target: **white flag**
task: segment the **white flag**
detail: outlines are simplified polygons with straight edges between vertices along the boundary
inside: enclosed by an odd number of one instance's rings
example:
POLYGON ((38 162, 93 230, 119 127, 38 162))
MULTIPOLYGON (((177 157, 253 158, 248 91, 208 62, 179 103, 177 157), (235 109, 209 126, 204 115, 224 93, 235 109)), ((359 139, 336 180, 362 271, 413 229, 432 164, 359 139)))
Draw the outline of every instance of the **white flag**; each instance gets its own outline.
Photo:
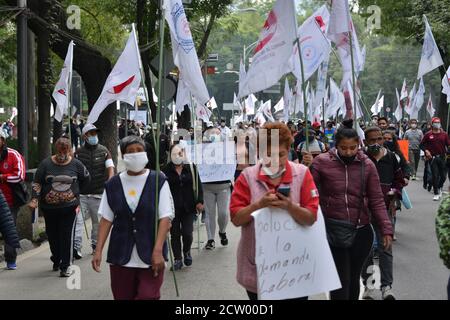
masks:
POLYGON ((405 78, 404 80, 401 92, 400 100, 402 100, 406 98, 408 98, 408 94, 406 80, 405 78))
POLYGON ((425 15, 424 14, 425 30, 424 41, 422 51, 419 67, 417 79, 422 78, 426 74, 444 64, 438 48, 435 41, 431 28, 425 15))
POLYGON ((348 0, 336 0, 332 2, 330 20, 329 25, 328 32, 327 36, 331 39, 337 35, 351 31, 350 18, 350 14, 349 9, 348 0))
POLYGON ((442 80, 442 86, 443 88, 442 93, 446 94, 447 96, 447 103, 449 103, 450 105, 450 67, 449 67, 444 76, 442 80))
POLYGON ((364 71, 365 64, 366 58, 366 47, 365 44, 361 51, 361 59, 362 57, 361 63, 358 68, 357 71, 357 77, 358 77, 360 73, 364 71))
POLYGON ((373 115, 377 115, 379 114, 381 110, 380 105, 380 101, 381 89, 380 89, 377 95, 377 96, 376 100, 374 104, 371 108, 371 111, 373 115))
MULTIPOLYGON (((306 20, 298 30, 298 36, 300 40, 300 44, 302 55, 305 81, 307 81, 319 67, 323 61, 328 61, 331 48, 330 43, 324 34, 326 28, 327 28, 329 20, 329 13, 326 6, 322 6, 311 16, 306 20)), ((300 61, 297 44, 295 45, 293 54, 291 58, 294 68, 293 72, 297 79, 301 82, 302 78, 300 61)))
POLYGON ((187 86, 183 79, 181 73, 180 75, 177 88, 176 103, 176 111, 179 115, 180 114, 184 111, 185 106, 188 105, 189 108, 191 108, 191 94, 188 87, 187 86))
POLYGON ((200 119, 205 122, 209 122, 209 120, 212 114, 212 111, 206 107, 206 106, 199 103, 197 103, 196 109, 196 113, 197 119, 200 119))
POLYGON ((106 108, 110 104, 118 100, 133 105, 136 99, 141 82, 140 65, 140 56, 135 33, 134 28, 129 37, 124 50, 117 61, 106 81, 101 94, 92 109, 88 117, 87 123, 95 123, 98 119, 100 115, 106 108))
POLYGON ((292 71, 292 66, 290 60, 293 44, 296 37, 296 21, 295 17, 296 13, 293 0, 277 0, 269 14, 259 38, 259 42, 255 49, 255 53, 253 57, 252 63, 247 73, 242 89, 239 93, 239 98, 265 89, 272 86, 279 81, 282 76, 292 71))
POLYGON ((260 108, 260 112, 266 117, 267 121, 272 122, 274 122, 275 121, 272 114, 271 109, 271 100, 267 100, 260 108))
POLYGON ((69 88, 70 78, 72 74, 73 56, 73 51, 74 41, 70 41, 63 67, 60 74, 60 77, 56 85, 52 95, 55 100, 57 104, 55 111, 54 117, 58 122, 62 121, 64 114, 68 114, 69 103, 69 99, 68 95, 71 88, 69 88))
POLYGON ((329 53, 328 53, 327 57, 324 59, 319 68, 317 74, 317 79, 316 98, 315 96, 316 101, 315 104, 318 105, 322 104, 324 97, 325 99, 326 93, 326 82, 328 70, 329 60, 329 53))
POLYGON ((394 114, 395 118, 396 116, 397 121, 401 121, 402 119, 402 107, 400 102, 400 98, 397 87, 395 90, 396 90, 397 106, 396 110, 394 114))
POLYGON ((239 108, 237 109, 241 111, 243 110, 242 106, 240 102, 237 98, 236 92, 235 94, 234 92, 233 103, 234 107, 235 107, 239 108))
POLYGON ((244 108, 245 106, 246 115, 255 115, 255 103, 257 102, 257 98, 252 94, 248 96, 244 103, 245 104, 244 108))
POLYGON ((292 99, 293 97, 291 89, 290 90, 289 85, 287 77, 286 77, 285 81, 284 92, 284 97, 283 95, 284 101, 284 116, 283 118, 285 122, 289 121, 290 111, 290 106, 292 103, 292 99))
POLYGON ((207 106, 207 107, 211 109, 212 110, 216 109, 217 107, 218 109, 218 106, 214 97, 213 97, 208 101, 207 106))
POLYGON ((330 79, 330 97, 328 106, 325 111, 325 119, 328 119, 334 117, 339 109, 344 106, 345 102, 345 100, 344 96, 335 82, 331 77, 330 79))
POLYGON ((169 26, 170 30, 173 56, 175 65, 179 68, 181 74, 187 86, 195 99, 202 105, 208 102, 210 99, 201 71, 194 43, 187 18, 181 0, 164 0, 165 14, 165 18, 169 26))
POLYGON ((405 113, 406 111, 409 115, 410 114, 412 105, 413 104, 416 93, 416 84, 415 82, 412 89, 409 93, 408 99, 406 100, 405 109, 405 113))
POLYGON ((423 81, 423 78, 421 78, 420 81, 419 89, 418 89, 412 106, 410 116, 411 114, 411 119, 418 119, 418 113, 422 107, 424 100, 425 89, 423 81))
POLYGON ((246 71, 245 66, 242 59, 241 59, 240 63, 239 76, 239 91, 240 93, 243 89, 243 87, 246 77, 246 71))
POLYGON ((429 98, 427 105, 427 110, 430 115, 431 118, 433 118, 435 113, 435 110, 433 106, 431 94, 431 92, 429 98))
POLYGON ((284 99, 282 96, 281 98, 278 102, 274 107, 275 112, 278 112, 284 109, 284 103, 285 105, 284 99))

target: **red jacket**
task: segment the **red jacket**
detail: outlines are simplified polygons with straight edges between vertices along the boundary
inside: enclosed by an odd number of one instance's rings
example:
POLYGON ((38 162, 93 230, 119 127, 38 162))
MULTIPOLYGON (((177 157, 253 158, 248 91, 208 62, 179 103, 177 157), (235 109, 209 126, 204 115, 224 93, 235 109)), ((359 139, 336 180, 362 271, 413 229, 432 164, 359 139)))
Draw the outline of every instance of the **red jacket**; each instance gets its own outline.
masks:
POLYGON ((2 149, 2 153, 0 159, 0 173, 1 177, 0 182, 0 188, 3 193, 8 204, 10 208, 14 206, 14 199, 13 192, 8 183, 18 183, 25 180, 25 176, 26 172, 24 160, 20 153, 15 150, 10 148, 2 149))
POLYGON ((363 207, 358 225, 366 225, 370 223, 369 210, 379 228, 384 235, 393 235, 392 223, 389 220, 377 170, 374 164, 362 151, 358 151, 356 158, 350 165, 346 166, 337 156, 337 152, 335 147, 328 152, 321 154, 314 159, 311 170, 315 183, 319 190, 321 208, 324 216, 330 218, 342 220, 349 220, 356 224, 360 207, 361 189, 361 161, 363 161, 365 166, 365 179, 363 207))

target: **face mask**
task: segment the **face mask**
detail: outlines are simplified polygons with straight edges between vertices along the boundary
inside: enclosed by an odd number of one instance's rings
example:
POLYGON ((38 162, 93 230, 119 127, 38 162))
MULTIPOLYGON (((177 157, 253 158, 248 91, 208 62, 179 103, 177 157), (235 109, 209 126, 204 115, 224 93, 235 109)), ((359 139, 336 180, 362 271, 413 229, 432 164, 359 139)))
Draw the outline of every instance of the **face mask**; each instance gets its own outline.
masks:
POLYGON ((124 163, 127 170, 133 172, 137 173, 142 171, 145 167, 148 162, 148 160, 146 152, 138 152, 140 153, 135 153, 125 154, 124 157, 124 163))
POLYGON ((215 134, 210 136, 210 141, 213 142, 220 142, 220 135, 215 134))
POLYGON ((98 136, 89 136, 87 139, 88 144, 92 145, 93 146, 97 145, 98 143, 98 136))
POLYGON ((382 146, 378 144, 375 144, 367 146, 367 152, 373 155, 377 155, 380 151, 382 147, 382 146))
POLYGON ((270 167, 267 167, 263 165, 262 168, 263 172, 271 179, 276 179, 282 176, 286 170, 285 168, 279 171, 274 173, 271 169, 270 167))
POLYGON ((418 128, 417 127, 417 124, 411 124, 411 128, 414 129, 418 128))
POLYGON ((434 129, 440 129, 441 127, 441 123, 433 123, 432 126, 434 129))
POLYGON ((392 141, 386 141, 385 143, 384 141, 384 146, 391 151, 394 151, 394 142, 392 141))
POLYGON ((221 123, 221 127, 225 127, 225 123, 221 123))
POLYGON ((174 156, 172 160, 172 161, 175 165, 179 165, 183 164, 184 158, 179 156, 174 156))
POLYGON ((55 160, 59 163, 64 163, 68 160, 69 156, 68 154, 57 154, 55 158, 55 160))

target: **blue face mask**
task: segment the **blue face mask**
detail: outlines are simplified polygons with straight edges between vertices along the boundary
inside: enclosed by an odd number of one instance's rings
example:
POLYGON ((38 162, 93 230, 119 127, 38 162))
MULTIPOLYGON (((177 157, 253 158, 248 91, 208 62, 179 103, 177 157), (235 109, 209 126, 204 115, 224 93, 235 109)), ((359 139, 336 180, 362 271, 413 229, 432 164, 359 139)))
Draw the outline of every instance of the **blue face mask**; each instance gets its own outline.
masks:
POLYGON ((88 144, 92 145, 93 146, 97 145, 98 143, 98 136, 89 136, 87 139, 88 144))

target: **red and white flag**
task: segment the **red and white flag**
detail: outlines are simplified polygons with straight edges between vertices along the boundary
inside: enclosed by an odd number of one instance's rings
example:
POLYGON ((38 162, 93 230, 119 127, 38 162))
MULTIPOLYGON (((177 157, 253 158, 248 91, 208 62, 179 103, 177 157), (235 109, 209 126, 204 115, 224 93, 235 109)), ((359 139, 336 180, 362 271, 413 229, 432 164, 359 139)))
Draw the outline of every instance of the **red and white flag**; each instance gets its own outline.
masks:
POLYGON ((431 118, 433 118, 435 113, 435 108, 434 110, 431 94, 431 92, 429 98, 427 105, 427 110, 430 115, 431 118))
POLYGON ((209 120, 212 114, 212 111, 206 107, 206 106, 199 103, 197 103, 196 109, 196 113, 197 119, 200 119, 205 122, 209 122, 209 120))
MULTIPOLYGON (((302 24, 298 30, 298 36, 300 40, 300 47, 301 47, 305 81, 307 81, 319 67, 322 62, 326 61, 325 78, 327 72, 329 55, 331 50, 330 42, 328 40, 325 35, 326 30, 328 26, 330 15, 325 5, 320 8, 302 24)), ((294 52, 291 58, 294 68, 293 72, 297 79, 302 83, 302 78, 300 60, 298 52, 298 46, 294 45, 294 52)))
POLYGON ((403 84, 401 91, 400 100, 402 100, 406 98, 408 98, 408 94, 406 80, 405 78, 403 84))
POLYGON ((55 110, 54 118, 59 122, 61 122, 63 118, 64 114, 68 114, 69 103, 70 79, 72 74, 73 58, 73 51, 74 43, 72 40, 69 44, 68 49, 62 70, 61 69, 60 77, 56 85, 52 95, 57 104, 55 110))
POLYGON ((173 57, 175 65, 177 66, 183 76, 183 80, 195 99, 202 105, 206 104, 210 99, 201 71, 194 43, 190 29, 189 23, 187 19, 183 5, 181 0, 164 0, 165 14, 165 18, 169 26, 170 30, 173 57))
POLYGON ((140 55, 138 50, 136 37, 134 28, 129 37, 124 50, 117 61, 106 81, 101 94, 92 109, 88 117, 87 123, 95 123, 98 119, 101 113, 106 109, 108 105, 118 100, 129 104, 134 105, 141 82, 140 65, 140 55))
POLYGON ((277 0, 268 16, 263 28, 260 34, 259 41, 255 49, 252 62, 238 95, 241 98, 253 93, 261 91, 272 86, 278 82, 282 76, 292 71, 292 65, 290 62, 294 40, 296 39, 296 12, 293 0, 277 0))
POLYGON ((449 103, 450 105, 450 67, 449 67, 444 76, 442 80, 442 88, 443 86, 442 93, 443 93, 447 95, 447 103, 449 103))

